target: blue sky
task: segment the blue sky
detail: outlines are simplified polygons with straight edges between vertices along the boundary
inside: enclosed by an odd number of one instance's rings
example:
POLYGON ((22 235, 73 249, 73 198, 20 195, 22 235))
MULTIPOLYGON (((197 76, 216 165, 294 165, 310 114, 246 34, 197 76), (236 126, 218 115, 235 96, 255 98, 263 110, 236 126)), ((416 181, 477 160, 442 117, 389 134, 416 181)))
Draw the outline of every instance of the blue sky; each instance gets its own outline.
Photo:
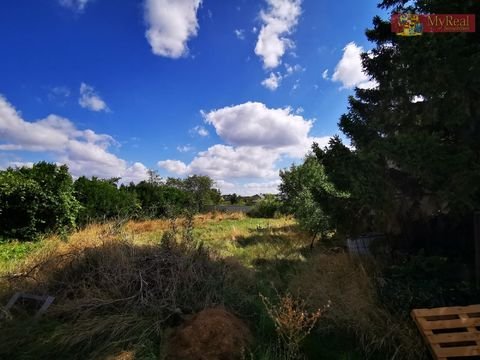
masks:
POLYGON ((362 73, 359 57, 360 52, 371 48, 364 34, 374 15, 382 15, 375 1, 273 0, 12 0, 3 2, 0 14, 0 31, 2 35, 2 53, 0 57, 0 167, 28 164, 41 160, 68 164, 74 176, 122 177, 124 182, 144 180, 147 169, 155 169, 163 176, 185 176, 196 173, 212 176, 224 193, 235 192, 245 194, 275 191, 278 181, 278 169, 300 160, 314 140, 325 145, 331 135, 338 133, 337 123, 340 115, 346 111, 348 98, 355 86, 370 87, 376 85, 362 73))

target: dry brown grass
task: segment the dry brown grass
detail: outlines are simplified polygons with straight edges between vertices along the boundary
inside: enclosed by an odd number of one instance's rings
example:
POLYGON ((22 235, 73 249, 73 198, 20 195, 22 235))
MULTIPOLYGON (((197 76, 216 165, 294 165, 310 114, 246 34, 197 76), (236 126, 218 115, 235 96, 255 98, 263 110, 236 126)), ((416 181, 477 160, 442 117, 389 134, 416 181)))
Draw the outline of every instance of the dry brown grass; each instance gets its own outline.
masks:
POLYGON ((292 292, 300 294, 312 308, 318 308, 330 301, 331 306, 324 314, 319 326, 325 330, 350 331, 354 334, 363 350, 367 355, 376 353, 384 354, 386 359, 410 360, 425 359, 425 351, 422 341, 410 319, 397 317, 388 312, 377 300, 376 292, 372 277, 361 263, 351 258, 348 254, 342 253, 338 254, 318 254, 309 259, 308 263, 298 272, 292 280, 290 286, 292 292))
MULTIPOLYGON (((93 225, 72 236, 67 243, 55 238, 49 239, 50 245, 45 247, 43 251, 31 257, 15 272, 1 279, 2 293, 5 298, 16 291, 30 292, 38 295, 47 294, 55 296, 55 301, 48 311, 46 319, 61 323, 53 333, 42 339, 36 339, 40 343, 53 345, 61 353, 68 353, 70 358, 100 358, 118 348, 144 341, 152 336, 159 339, 164 328, 181 321, 183 316, 220 304, 238 310, 249 297, 243 291, 253 284, 246 270, 234 260, 224 261, 213 253, 186 241, 177 243, 172 237, 154 245, 136 245, 132 240, 130 233, 117 224, 93 225)), ((35 344, 28 344, 32 339, 10 335, 11 331, 0 328, 3 343, 9 345, 0 350, 0 356, 13 357, 11 352, 24 347, 33 348, 35 344)))
MULTIPOLYGON (((142 234, 156 232, 162 232, 171 229, 172 226, 181 227, 183 219, 179 218, 174 220, 162 219, 158 219, 139 221, 129 221, 126 225, 125 230, 134 234, 142 234)), ((209 213, 194 215, 194 226, 199 226, 206 223, 223 221, 224 220, 240 220, 245 219, 246 215, 243 213, 233 213, 213 212, 209 213)))

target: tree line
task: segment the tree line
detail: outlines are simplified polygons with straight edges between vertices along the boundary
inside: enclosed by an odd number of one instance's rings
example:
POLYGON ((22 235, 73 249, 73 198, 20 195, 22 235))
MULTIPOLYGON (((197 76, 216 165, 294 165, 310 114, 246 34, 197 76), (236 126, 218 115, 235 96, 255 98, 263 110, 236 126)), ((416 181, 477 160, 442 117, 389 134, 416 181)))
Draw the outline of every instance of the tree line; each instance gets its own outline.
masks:
POLYGON ((153 171, 149 171, 149 179, 136 184, 132 183, 119 185, 120 178, 102 179, 95 177, 88 178, 83 176, 74 181, 67 167, 40 161, 31 167, 9 168, 0 172, 0 237, 24 240, 33 240, 44 234, 55 233, 67 233, 79 226, 83 226, 91 222, 103 221, 115 218, 155 218, 176 216, 185 211, 195 213, 204 210, 206 206, 218 204, 221 198, 220 191, 214 187, 214 181, 207 176, 193 175, 183 179, 170 178, 162 179, 153 171))

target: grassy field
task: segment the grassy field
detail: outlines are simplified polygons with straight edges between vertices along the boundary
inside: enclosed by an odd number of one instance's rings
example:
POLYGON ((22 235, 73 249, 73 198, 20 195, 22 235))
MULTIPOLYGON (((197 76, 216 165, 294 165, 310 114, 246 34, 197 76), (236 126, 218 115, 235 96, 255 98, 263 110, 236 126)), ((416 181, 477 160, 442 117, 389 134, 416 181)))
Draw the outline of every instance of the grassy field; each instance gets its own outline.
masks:
MULTIPOLYGON (((368 311, 377 313, 370 289, 360 274, 343 254, 332 253, 318 245, 313 253, 309 248, 310 237, 299 230, 293 218, 265 219, 248 218, 241 214, 203 214, 192 219, 133 221, 90 226, 66 239, 50 237, 35 243, 0 242, 0 297, 3 305, 15 290, 56 295, 55 303, 39 322, 31 322, 31 313, 18 309, 7 317, 7 321, 0 321, 0 358, 19 359, 124 359, 159 359, 164 350, 166 334, 179 323, 171 309, 180 309, 185 315, 209 306, 222 305, 245 320, 253 331, 256 340, 246 359, 268 359, 294 358, 278 352, 278 340, 273 322, 259 296, 263 295, 275 302, 281 294, 289 292, 302 299, 310 310, 324 307, 332 298, 336 301, 302 345, 302 355, 309 359, 363 359, 367 356, 357 334, 365 329, 352 327, 349 323, 359 310, 364 313, 361 326, 369 327, 368 311), (352 277, 358 288, 338 281, 341 276, 352 277), (322 262, 337 272, 324 277, 321 273, 327 269, 322 262), (343 292, 353 298, 346 307, 343 292), (169 275, 158 270, 164 266, 169 275)), ((371 337, 383 346, 382 325, 376 324, 371 337)), ((389 319, 373 319, 388 324, 389 319)), ((413 359, 422 357, 397 357, 401 359, 413 359)), ((373 341, 363 344, 372 347, 373 341)))

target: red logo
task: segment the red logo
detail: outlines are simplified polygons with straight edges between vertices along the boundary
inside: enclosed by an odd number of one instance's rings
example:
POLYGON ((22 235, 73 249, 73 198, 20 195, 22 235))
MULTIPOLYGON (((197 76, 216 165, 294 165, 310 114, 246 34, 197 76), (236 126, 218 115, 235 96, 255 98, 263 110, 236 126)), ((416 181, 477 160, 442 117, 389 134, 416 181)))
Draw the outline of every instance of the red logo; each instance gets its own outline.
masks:
POLYGON ((401 36, 417 36, 427 32, 475 32, 475 14, 431 14, 427 15, 413 14, 393 14, 391 20, 391 25, 392 31, 401 36))

